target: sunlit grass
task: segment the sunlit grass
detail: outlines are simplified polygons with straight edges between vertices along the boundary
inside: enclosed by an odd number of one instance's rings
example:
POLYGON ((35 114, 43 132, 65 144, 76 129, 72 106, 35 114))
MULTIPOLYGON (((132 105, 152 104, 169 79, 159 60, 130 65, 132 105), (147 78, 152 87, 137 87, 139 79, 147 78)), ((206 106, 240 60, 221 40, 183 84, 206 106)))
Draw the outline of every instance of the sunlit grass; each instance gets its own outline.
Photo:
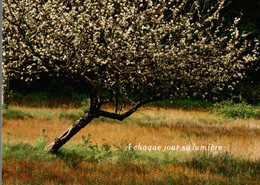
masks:
MULTIPOLYGON (((12 161, 8 160, 3 162, 3 174, 4 172, 3 180, 3 184, 174 184, 204 184, 208 182, 214 182, 217 184, 223 184, 227 182, 228 178, 224 178, 220 175, 210 174, 209 172, 201 173, 194 169, 184 166, 180 166, 170 165, 166 166, 156 165, 131 164, 119 163, 104 163, 82 162, 76 167, 72 167, 65 163, 59 160, 55 160, 52 163, 26 159, 21 161, 12 161), (15 169, 11 166, 17 167, 15 169)), ((236 183, 235 177, 230 183, 236 183)), ((245 181, 243 178, 241 182, 245 181)))
POLYGON ((221 184, 227 183, 232 184, 257 184, 260 180, 254 176, 256 172, 255 167, 259 167, 260 151, 260 122, 256 119, 239 119, 227 118, 211 114, 207 112, 178 110, 168 108, 144 107, 122 122, 101 117, 94 120, 70 140, 59 152, 59 157, 41 153, 43 148, 66 130, 83 111, 79 109, 66 107, 56 108, 37 108, 13 106, 9 108, 28 113, 32 116, 25 116, 24 119, 3 118, 2 134, 3 146, 3 184, 72 184, 82 184, 82 182, 89 184, 138 184, 221 184), (118 146, 125 148, 128 142, 133 146, 137 145, 146 146, 180 146, 179 150, 171 151, 158 151, 152 152, 139 150, 135 153, 119 152, 118 146), (204 151, 181 150, 181 146, 194 146, 222 145, 222 150, 204 151), (83 144, 82 135, 86 138, 90 134, 89 142, 90 148, 79 147, 83 144), (105 144, 110 147, 106 150, 99 148, 105 144), (240 166, 245 171, 239 171, 240 166), (95 150, 95 146, 100 147, 95 150))
POLYGON ((68 149, 63 149, 56 154, 45 154, 40 151, 44 146, 38 144, 34 145, 18 143, 16 144, 9 144, 7 143, 3 145, 4 162, 3 160, 3 184, 27 184, 25 183, 37 184, 108 184, 114 183, 119 184, 175 184, 173 183, 182 184, 227 184, 225 183, 234 184, 246 184, 250 181, 250 184, 257 184, 260 180, 258 175, 259 171, 259 161, 252 162, 247 160, 232 157, 227 154, 220 154, 215 156, 209 153, 199 153, 193 152, 188 155, 187 154, 181 155, 177 152, 173 153, 167 152, 163 153, 155 152, 148 153, 137 151, 123 151, 121 147, 114 149, 103 147, 104 145, 98 146, 93 148, 94 145, 87 147, 71 145, 68 149))
MULTIPOLYGON (((127 140, 132 143, 140 143, 144 145, 159 145, 163 146, 168 145, 206 145, 211 144, 223 146, 223 152, 227 151, 236 156, 242 156, 248 158, 255 159, 259 157, 260 149, 260 127, 259 120, 251 119, 238 119, 224 118, 204 112, 194 111, 188 111, 168 109, 159 109, 151 107, 150 109, 142 109, 122 122, 104 118, 95 119, 68 142, 71 143, 77 143, 81 141, 81 136, 91 134, 91 142, 100 144, 103 137, 110 145, 119 144, 121 139, 127 140)), ((34 142, 37 138, 41 137, 41 129, 44 129, 48 139, 51 141, 58 136, 72 124, 76 117, 70 118, 65 116, 61 117, 62 114, 66 115, 72 112, 80 112, 80 109, 65 109, 59 108, 55 109, 45 108, 39 109, 15 107, 17 109, 30 112, 35 117, 23 119, 3 119, 3 140, 30 142, 34 142)))

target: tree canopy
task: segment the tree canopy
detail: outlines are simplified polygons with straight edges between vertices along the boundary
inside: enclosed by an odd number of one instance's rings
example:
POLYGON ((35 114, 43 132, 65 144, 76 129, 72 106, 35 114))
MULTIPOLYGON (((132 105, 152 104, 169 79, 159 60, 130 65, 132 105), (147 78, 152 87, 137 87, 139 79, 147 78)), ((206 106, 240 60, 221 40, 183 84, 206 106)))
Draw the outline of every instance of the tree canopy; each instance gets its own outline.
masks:
POLYGON ((4 69, 9 72, 11 76, 15 75, 27 81, 38 79, 40 73, 46 72, 52 75, 86 76, 101 89, 115 91, 119 90, 120 96, 126 98, 139 91, 152 95, 165 91, 171 90, 165 93, 193 92, 205 96, 211 92, 220 92, 226 88, 232 89, 239 80, 245 77, 245 69, 253 65, 258 58, 258 41, 252 42, 246 39, 248 34, 240 33, 237 27, 240 17, 235 18, 234 22, 228 27, 224 22, 224 17, 221 17, 221 12, 226 6, 228 1, 221 0, 216 3, 210 3, 206 1, 190 1, 186 0, 180 1, 117 1, 107 0, 95 2, 91 1, 29 1, 15 1, 5 0, 4 5, 4 20, 3 24, 4 34, 3 48, 4 52, 4 69))

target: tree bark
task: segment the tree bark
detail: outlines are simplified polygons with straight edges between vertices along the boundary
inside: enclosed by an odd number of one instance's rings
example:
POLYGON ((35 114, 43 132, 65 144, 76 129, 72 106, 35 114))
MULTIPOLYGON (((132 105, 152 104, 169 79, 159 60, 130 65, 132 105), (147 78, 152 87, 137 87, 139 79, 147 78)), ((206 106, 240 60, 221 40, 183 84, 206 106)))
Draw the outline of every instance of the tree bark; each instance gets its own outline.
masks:
POLYGON ((94 119, 94 115, 93 117, 91 114, 87 114, 89 115, 83 117, 78 120, 62 134, 62 135, 55 139, 55 141, 53 142, 44 149, 45 152, 56 153, 59 149, 60 148, 71 138, 76 134, 89 123, 94 119))
POLYGON ((157 97, 150 98, 136 104, 133 108, 122 114, 114 113, 106 111, 101 110, 101 107, 102 103, 98 100, 97 96, 93 93, 95 89, 93 90, 92 88, 92 90, 90 98, 90 108, 88 113, 86 113, 83 117, 78 120, 62 134, 62 135, 55 139, 55 141, 53 142, 44 149, 45 152, 55 153, 71 138, 95 118, 97 118, 100 116, 108 117, 109 118, 116 119, 121 121, 133 114, 138 108, 144 104, 154 101, 158 100, 160 98, 159 94, 157 97))

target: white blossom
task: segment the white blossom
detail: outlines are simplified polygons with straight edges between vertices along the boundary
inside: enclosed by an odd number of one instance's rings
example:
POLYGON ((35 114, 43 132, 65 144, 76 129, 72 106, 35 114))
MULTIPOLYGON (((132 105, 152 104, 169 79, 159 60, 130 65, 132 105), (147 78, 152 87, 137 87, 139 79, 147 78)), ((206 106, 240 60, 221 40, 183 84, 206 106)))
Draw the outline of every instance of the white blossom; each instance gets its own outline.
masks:
POLYGON ((119 0, 117 6, 114 0, 98 1, 71 1, 71 8, 64 1, 48 0, 44 2, 28 0, 14 1, 8 0, 3 3, 4 14, 3 21, 3 62, 9 72, 14 76, 30 81, 38 78, 39 73, 46 72, 57 75, 65 71, 70 75, 89 76, 99 87, 113 89, 115 82, 119 80, 121 90, 129 89, 127 94, 131 94, 130 89, 145 88, 154 93, 175 89, 190 91, 195 95, 207 96, 211 92, 222 91, 227 85, 228 89, 233 89, 239 79, 245 78, 245 67, 253 64, 259 57, 259 40, 247 41, 248 34, 240 33, 237 26, 241 18, 235 18, 230 28, 225 28, 221 14, 226 0, 220 0, 210 7, 203 7, 198 0, 192 5, 197 11, 191 11, 184 7, 189 7, 187 0, 179 1, 174 0, 160 1, 156 4, 151 1, 139 1, 139 4, 134 1, 119 0), (208 16, 202 16, 202 8, 207 8, 208 16), (165 11, 170 11, 171 17, 167 20, 165 11), (24 2, 26 2, 25 11, 21 12, 24 2), (115 73, 120 74, 119 79, 115 78, 115 73), (11 13, 7 1, 12 6, 11 13), (203 19, 197 22, 194 18, 203 19), (23 75, 31 73, 30 77, 23 75), (14 24, 15 20, 20 25, 14 24))

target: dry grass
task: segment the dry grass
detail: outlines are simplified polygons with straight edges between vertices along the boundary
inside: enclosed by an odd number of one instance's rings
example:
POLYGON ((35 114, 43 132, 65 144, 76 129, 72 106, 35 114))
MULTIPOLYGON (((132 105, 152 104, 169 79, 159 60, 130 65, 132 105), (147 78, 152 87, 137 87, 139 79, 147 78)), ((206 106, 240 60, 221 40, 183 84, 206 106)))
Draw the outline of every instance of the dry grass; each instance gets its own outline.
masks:
MULTIPOLYGON (((256 160, 260 158, 260 124, 259 120, 251 119, 245 120, 241 119, 237 120, 232 120, 226 119, 209 114, 205 112, 193 111, 187 111, 168 109, 159 109, 151 107, 147 109, 141 109, 127 120, 123 122, 116 122, 95 120, 78 133, 75 137, 71 139, 70 143, 77 143, 81 142, 81 136, 91 134, 91 142, 99 144, 103 142, 101 138, 104 138, 109 145, 119 145, 121 139, 126 140, 133 144, 150 145, 156 146, 175 145, 184 146, 196 144, 198 146, 202 146, 210 144, 217 146, 222 146, 223 150, 214 153, 223 153, 227 151, 233 156, 246 158, 252 160, 256 160)), ((57 116, 49 117, 37 116, 33 118, 28 118, 23 120, 19 119, 3 119, 2 135, 3 141, 12 141, 34 142, 37 138, 41 137, 41 129, 45 129, 45 133, 51 141, 65 131, 73 122, 72 120, 60 118, 57 116)), ((37 111, 50 111, 54 113, 58 113, 66 111, 72 111, 77 109, 61 108, 52 109, 48 108, 42 108, 37 111)), ((23 107, 22 110, 30 111, 35 110, 35 108, 23 107)), ((11 107, 20 109, 22 107, 11 107)))
MULTIPOLYGON (((260 124, 259 120, 253 119, 240 119, 236 120, 219 117, 205 112, 195 111, 188 111, 169 109, 159 109, 152 107, 147 107, 140 110, 123 122, 109 120, 103 118, 94 120, 69 141, 71 145, 82 142, 81 136, 91 134, 90 142, 101 145, 104 141, 111 146, 115 145, 119 146, 122 139, 129 142, 133 145, 162 146, 191 146, 195 144, 199 146, 211 145, 224 147, 222 151, 211 151, 208 153, 219 154, 223 154, 228 153, 228 156, 241 157, 254 162, 250 163, 243 163, 238 160, 232 163, 232 159, 228 157, 228 163, 220 158, 213 158, 208 161, 210 164, 203 167, 207 162, 207 158, 194 158, 192 151, 183 151, 179 150, 178 152, 169 151, 169 158, 173 158, 179 161, 175 163, 171 162, 161 162, 154 156, 152 160, 142 161, 142 158, 138 160, 127 158, 127 161, 121 160, 117 161, 105 160, 101 162, 80 159, 73 162, 66 158, 54 158, 50 160, 43 158, 36 158, 30 157, 17 159, 11 155, 3 158, 3 184, 48 184, 52 185, 61 184, 186 184, 259 184, 260 180, 257 175, 251 175, 256 173, 260 158, 260 124), (240 166, 242 171, 235 172, 240 166), (217 170, 221 170, 220 174, 217 170)), ((41 130, 44 129, 48 139, 52 141, 64 131, 73 123, 73 119, 60 118, 58 113, 69 111, 75 111, 78 110, 66 107, 58 108, 41 108, 37 109, 28 107, 13 107, 10 108, 19 109, 25 111, 52 112, 51 117, 46 114, 40 114, 36 115, 32 118, 18 119, 3 119, 2 134, 3 141, 29 143, 34 144, 35 141, 42 136, 41 130)), ((143 150, 148 160, 150 155, 160 155, 158 159, 168 155, 161 152, 154 153, 143 150)))
MULTIPOLYGON (((237 184, 238 179, 229 180, 229 178, 210 173, 208 170, 202 173, 195 169, 189 168, 184 165, 176 165, 172 164, 166 165, 153 164, 111 163, 102 162, 104 163, 83 162, 79 163, 77 167, 72 167, 65 162, 60 160, 56 160, 51 162, 47 162, 35 160, 24 159, 20 161, 12 160, 4 160, 3 165, 3 184, 56 184, 123 184, 196 184, 205 184, 209 182, 212 184, 237 184)), ((259 179, 251 179, 250 184, 258 184, 259 179)), ((239 179, 241 184, 248 182, 248 179, 239 179)))

